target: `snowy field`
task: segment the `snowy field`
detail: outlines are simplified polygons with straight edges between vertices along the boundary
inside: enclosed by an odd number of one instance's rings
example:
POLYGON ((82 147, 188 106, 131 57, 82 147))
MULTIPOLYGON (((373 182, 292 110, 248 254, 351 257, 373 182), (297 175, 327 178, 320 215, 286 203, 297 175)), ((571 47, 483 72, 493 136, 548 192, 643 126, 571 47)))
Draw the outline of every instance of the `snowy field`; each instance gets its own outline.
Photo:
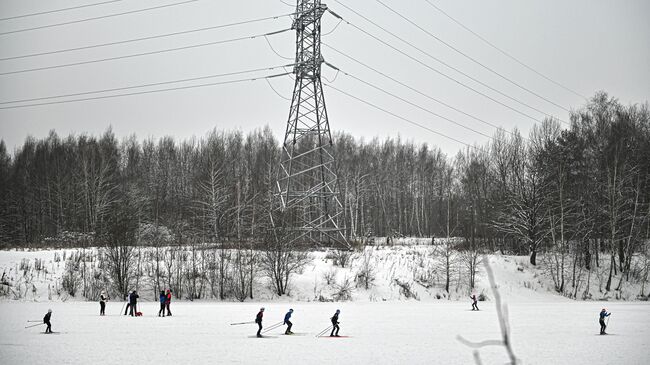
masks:
MULTIPOLYGON (((469 302, 442 301, 432 302, 405 301, 349 303, 206 303, 172 302, 173 317, 156 318, 158 304, 154 302, 141 303, 142 318, 132 318, 118 315, 123 303, 109 302, 105 317, 98 316, 99 304, 90 302, 56 302, 45 303, 0 301, 0 364, 141 364, 145 363, 176 364, 236 363, 241 364, 287 364, 300 363, 323 364, 473 364, 472 351, 457 341, 456 336, 461 335, 472 341, 499 339, 498 325, 493 303, 480 302, 481 312, 471 312, 469 302), (271 331, 268 338, 252 338, 256 330, 256 325, 230 326, 231 322, 251 321, 262 304, 266 307, 265 326, 280 321, 289 306, 294 309, 294 336, 281 335, 283 329, 271 331), (341 309, 341 334, 349 338, 315 338, 315 334, 328 326, 330 317, 337 308, 341 309), (53 309, 52 324, 55 335, 43 335, 43 326, 26 329, 27 321, 41 319, 49 307, 53 309)), ((575 302, 567 300, 509 302, 514 351, 524 364, 647 364, 650 357, 650 307, 649 303, 599 302, 575 302), (602 306, 612 311, 608 336, 598 336, 597 315, 602 306)), ((501 346, 481 349, 483 364, 503 364, 508 360, 501 346)))

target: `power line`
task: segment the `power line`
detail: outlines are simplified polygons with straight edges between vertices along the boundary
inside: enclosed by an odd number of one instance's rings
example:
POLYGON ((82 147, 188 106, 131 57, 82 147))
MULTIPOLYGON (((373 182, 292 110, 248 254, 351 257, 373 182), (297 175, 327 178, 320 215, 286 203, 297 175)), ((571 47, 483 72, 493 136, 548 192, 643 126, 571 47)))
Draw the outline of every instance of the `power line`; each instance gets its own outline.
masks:
POLYGON ((28 69, 19 70, 1 73, 0 76, 37 71, 53 69, 102 62, 117 60, 150 55, 170 52, 195 48, 207 46, 234 42, 278 34, 290 30, 290 27, 282 30, 261 34, 230 39, 198 44, 147 52, 93 60, 64 64, 28 69))
POLYGON ((444 11, 432 3, 428 0, 425 0, 428 4, 437 10, 451 20, 481 40, 488 45, 507 57, 514 61, 543 78, 552 83, 577 96, 587 99, 587 97, 556 81, 538 71, 533 68, 504 50, 498 47, 494 44, 462 23, 458 20, 454 18, 444 11))
POLYGON ((168 88, 136 92, 92 97, 67 100, 40 103, 21 105, 0 107, 0 110, 12 109, 47 105, 68 103, 95 100, 130 96, 148 94, 171 91, 182 90, 212 86, 239 83, 250 81, 255 81, 259 80, 285 76, 290 73, 283 73, 259 77, 240 79, 218 82, 186 86, 183 86, 168 88))
POLYGON ((513 133, 493 123, 484 120, 474 115, 468 113, 449 104, 431 96, 377 69, 372 67, 365 63, 323 42, 322 43, 323 45, 343 56, 361 65, 398 84, 425 97, 446 107, 480 122, 487 125, 506 132, 506 133, 513 134, 513 133))
POLYGON ((179 35, 229 27, 247 24, 269 20, 272 20, 294 15, 294 13, 286 14, 249 20, 200 28, 157 35, 131 39, 99 44, 78 47, 58 50, 16 56, 0 58, 0 61, 2 61, 25 58, 46 55, 55 54, 73 51, 89 49, 114 45, 124 44, 134 42, 154 39, 179 35))
POLYGON ((323 84, 323 85, 360 102, 380 111, 390 115, 405 122, 423 129, 435 134, 456 142, 471 148, 478 148, 474 146, 452 137, 442 133, 434 130, 422 124, 401 116, 368 101, 339 89, 329 84, 323 84))
POLYGON ((175 6, 182 5, 195 2, 201 0, 188 0, 179 2, 147 8, 119 13, 111 14, 89 18, 82 19, 71 21, 40 26, 9 31, 0 33, 0 36, 5 35, 29 31, 61 26, 66 25, 74 24, 96 20, 142 12, 158 9, 175 6))
POLYGON ((28 17, 47 14, 65 11, 83 8, 112 3, 119 2, 123 0, 112 0, 110 1, 105 1, 97 3, 82 5, 71 7, 53 10, 39 12, 15 16, 0 18, 0 21, 15 19, 28 17))
POLYGON ((349 77, 386 94, 403 102, 437 117, 447 121, 460 127, 481 135, 490 139, 493 139, 493 137, 449 118, 432 111, 395 94, 388 91, 376 85, 361 79, 342 70, 328 63, 325 64, 338 71, 349 77))
MULTIPOLYGON (((524 102, 510 96, 494 88, 479 80, 456 68, 441 60, 388 30, 337 0, 333 0, 360 17, 406 44, 445 66, 453 70, 475 82, 509 99, 540 113, 544 115, 558 120, 566 124, 570 124, 568 122, 549 114, 524 102)), ((409 55, 405 52, 391 45, 382 39, 368 32, 345 19, 344 21, 349 25, 370 37, 398 52, 424 65, 435 72, 491 100, 503 106, 529 118, 539 123, 538 119, 505 104, 451 77, 415 58, 409 55)), ((342 17, 330 11, 337 19, 342 17)))
POLYGON ((448 79, 480 95, 504 107, 530 119, 537 123, 538 119, 520 110, 510 106, 464 83, 436 69, 424 62, 391 45, 380 38, 366 31, 347 21, 344 22, 368 36, 372 38, 410 59, 448 79))
POLYGON ((41 97, 6 101, 0 102, 0 105, 29 102, 47 100, 53 99, 86 95, 109 92, 120 91, 138 88, 185 82, 194 81, 205 79, 237 75, 262 71, 271 71, 280 68, 285 69, 287 67, 294 66, 294 64, 289 64, 287 65, 283 65, 263 68, 251 69, 242 71, 238 71, 226 73, 209 75, 175 80, 152 83, 135 85, 123 87, 90 91, 41 97))
POLYGON ((450 44, 416 23, 409 18, 398 12, 380 0, 376 0, 390 11, 397 15, 426 34, 435 39, 447 47, 478 65, 510 83, 531 94, 567 112, 571 111, 563 106, 539 94, 516 82, 477 60, 450 44))

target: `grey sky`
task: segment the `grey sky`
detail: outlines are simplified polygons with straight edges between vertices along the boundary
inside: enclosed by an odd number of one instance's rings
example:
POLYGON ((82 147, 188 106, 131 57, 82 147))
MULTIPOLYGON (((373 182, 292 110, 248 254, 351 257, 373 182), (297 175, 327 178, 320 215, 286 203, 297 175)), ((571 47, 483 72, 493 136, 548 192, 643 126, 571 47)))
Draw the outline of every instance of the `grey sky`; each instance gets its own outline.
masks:
MULTIPOLYGON (((603 89, 626 104, 647 102, 650 91, 650 0, 528 0, 468 1, 430 0, 452 16, 534 68, 586 96, 603 89)), ((239 128, 245 132, 268 124, 281 139, 290 102, 277 96, 263 80, 243 83, 117 98, 26 108, 0 110, 0 136, 11 150, 22 144, 26 136, 45 137, 51 128, 63 136, 73 133, 100 134, 110 126, 119 137, 136 134, 140 139, 170 135, 178 139, 203 135, 209 130, 239 128)), ((261 38, 232 43, 86 65, 0 76, 0 102, 112 88, 281 65, 292 62, 277 56, 261 38)), ((123 40, 288 13, 293 9, 277 0, 225 1, 200 0, 189 4, 88 22, 0 36, 0 58, 123 40)), ((467 90, 408 59, 343 23, 332 33, 322 38, 326 43, 430 95, 506 129, 517 127, 526 134, 534 122, 467 90)), ((564 107, 578 109, 585 101, 541 78, 493 50, 421 0, 382 0, 426 29, 490 67, 564 107)), ((0 73, 23 69, 105 58, 265 33, 290 27, 289 18, 120 45, 0 62, 0 73)), ((488 72, 440 44, 372 0, 339 0, 437 57, 501 91, 567 121, 567 112, 527 93, 488 72)), ((344 130, 359 138, 395 136, 436 145, 452 155, 463 146, 382 113, 327 88, 325 94, 332 130, 344 130)), ((341 74, 334 81, 334 86, 466 143, 483 143, 488 139, 404 104, 341 74)), ((490 136, 494 129, 432 102, 381 77, 324 47, 324 58, 341 69, 490 136)), ((180 0, 126 0, 115 3, 32 17, 0 21, 0 32, 109 14, 172 3, 180 0)), ((364 21, 333 0, 322 1, 341 16, 439 70, 478 89, 486 89, 448 69, 364 21)), ((1 0, 0 18, 100 1, 67 1, 1 0)), ((294 33, 287 32, 268 38, 278 52, 293 58, 294 33)), ((294 84, 288 77, 270 80, 280 94, 289 98, 294 84)), ((489 91, 484 92, 541 120, 543 116, 489 91)), ((277 73, 277 71, 184 83, 188 85, 277 73)), ((330 31, 338 21, 326 13, 323 19, 323 33, 330 31)), ((324 67, 324 76, 332 81, 336 72, 324 67)))

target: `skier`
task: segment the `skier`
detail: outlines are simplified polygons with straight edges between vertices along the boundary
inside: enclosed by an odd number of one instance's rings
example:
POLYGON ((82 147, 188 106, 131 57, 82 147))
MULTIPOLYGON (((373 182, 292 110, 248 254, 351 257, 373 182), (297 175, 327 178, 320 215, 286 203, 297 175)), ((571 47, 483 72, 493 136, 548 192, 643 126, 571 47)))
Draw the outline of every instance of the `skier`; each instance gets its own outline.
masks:
POLYGON ((137 312, 137 300, 139 297, 139 296, 135 290, 134 290, 129 297, 129 301, 130 307, 129 314, 130 316, 134 316, 137 312))
POLYGON ((337 309, 333 317, 331 317, 332 329, 330 336, 331 337, 340 337, 339 334, 338 335, 340 329, 338 319, 340 312, 340 311, 341 310, 337 309), (335 332, 336 330, 336 334, 335 332))
POLYGON ((161 290, 159 295, 160 309, 158 315, 160 317, 162 312, 162 317, 166 317, 165 316, 166 296, 164 290, 161 290))
POLYGON ((50 309, 48 309, 48 311, 44 317, 43 319, 43 323, 47 325, 47 327, 45 331, 45 333, 52 333, 51 326, 50 317, 51 319, 52 310, 50 309))
POLYGON ((471 294, 473 295, 469 297, 473 300, 472 305, 472 311, 476 310, 477 312, 479 309, 477 305, 477 298, 475 294, 471 294))
POLYGON ((167 316, 172 316, 172 314, 170 310, 170 306, 172 295, 171 290, 169 289, 167 289, 166 298, 165 304, 167 312, 167 316))
POLYGON ((605 318, 610 316, 612 312, 608 313, 607 312, 605 308, 603 308, 600 313, 599 316, 600 331, 600 335, 604 335, 608 334, 605 331, 605 330, 607 326, 605 322, 605 318))
POLYGON ((285 315, 284 320, 284 324, 286 324, 288 326, 285 332, 286 335, 289 335, 294 333, 291 330, 292 326, 292 322, 290 320, 291 316, 293 312, 293 309, 289 309, 289 310, 285 315))
POLYGON ((262 307, 256 316, 255 323, 259 324, 258 325, 257 337, 262 337, 261 333, 262 327, 263 329, 262 322, 263 314, 265 309, 262 307))
POLYGON ((100 316, 104 316, 105 314, 105 310, 106 302, 108 299, 108 298, 103 290, 100 295, 100 300, 99 305, 100 303, 100 316))

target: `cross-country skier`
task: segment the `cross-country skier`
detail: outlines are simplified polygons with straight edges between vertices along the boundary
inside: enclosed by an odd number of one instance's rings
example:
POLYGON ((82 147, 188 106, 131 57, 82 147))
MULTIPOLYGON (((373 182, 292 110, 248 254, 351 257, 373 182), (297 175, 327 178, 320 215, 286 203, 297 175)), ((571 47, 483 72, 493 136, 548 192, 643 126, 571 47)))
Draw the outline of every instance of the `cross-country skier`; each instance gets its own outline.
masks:
POLYGON ((167 289, 165 305, 166 306, 167 316, 172 316, 172 314, 170 310, 170 305, 172 297, 172 294, 170 289, 167 289))
POLYGON ((158 315, 160 317, 162 312, 162 317, 165 317, 165 312, 166 296, 164 290, 161 290, 159 295, 160 309, 158 315))
POLYGON ((48 309, 48 311, 44 317, 43 319, 43 323, 47 325, 47 327, 45 331, 45 333, 52 333, 50 319, 52 314, 52 310, 50 309, 48 309))
POLYGON ((292 322, 290 320, 291 316, 293 312, 293 309, 289 309, 289 310, 285 315, 284 320, 284 324, 286 324, 288 326, 285 332, 286 335, 289 335, 294 333, 291 330, 292 326, 292 322))
POLYGON ((134 316, 137 312, 137 300, 139 297, 139 296, 135 290, 134 290, 129 297, 129 301, 130 307, 129 314, 130 316, 134 316))
POLYGON ((479 309, 477 305, 477 298, 475 294, 471 294, 473 295, 469 297, 472 299, 472 311, 476 310, 478 311, 479 309))
POLYGON ((600 335, 604 335, 608 333, 605 332, 607 326, 605 322, 605 318, 610 316, 612 312, 608 313, 607 312, 605 308, 603 308, 600 313, 599 316, 600 331, 600 335))
POLYGON ((100 303, 100 316, 104 316, 105 314, 105 310, 106 302, 108 299, 108 298, 103 290, 100 295, 100 300, 99 305, 100 303))
POLYGON ((339 330, 340 330, 338 318, 341 310, 337 309, 333 317, 331 317, 332 329, 330 336, 331 337, 339 337, 339 330), (335 332, 336 330, 336 334, 335 332))
POLYGON ((257 337, 262 337, 261 333, 262 327, 263 329, 262 324, 263 314, 265 309, 266 308, 262 307, 256 316, 255 323, 259 324, 258 325, 257 337))

